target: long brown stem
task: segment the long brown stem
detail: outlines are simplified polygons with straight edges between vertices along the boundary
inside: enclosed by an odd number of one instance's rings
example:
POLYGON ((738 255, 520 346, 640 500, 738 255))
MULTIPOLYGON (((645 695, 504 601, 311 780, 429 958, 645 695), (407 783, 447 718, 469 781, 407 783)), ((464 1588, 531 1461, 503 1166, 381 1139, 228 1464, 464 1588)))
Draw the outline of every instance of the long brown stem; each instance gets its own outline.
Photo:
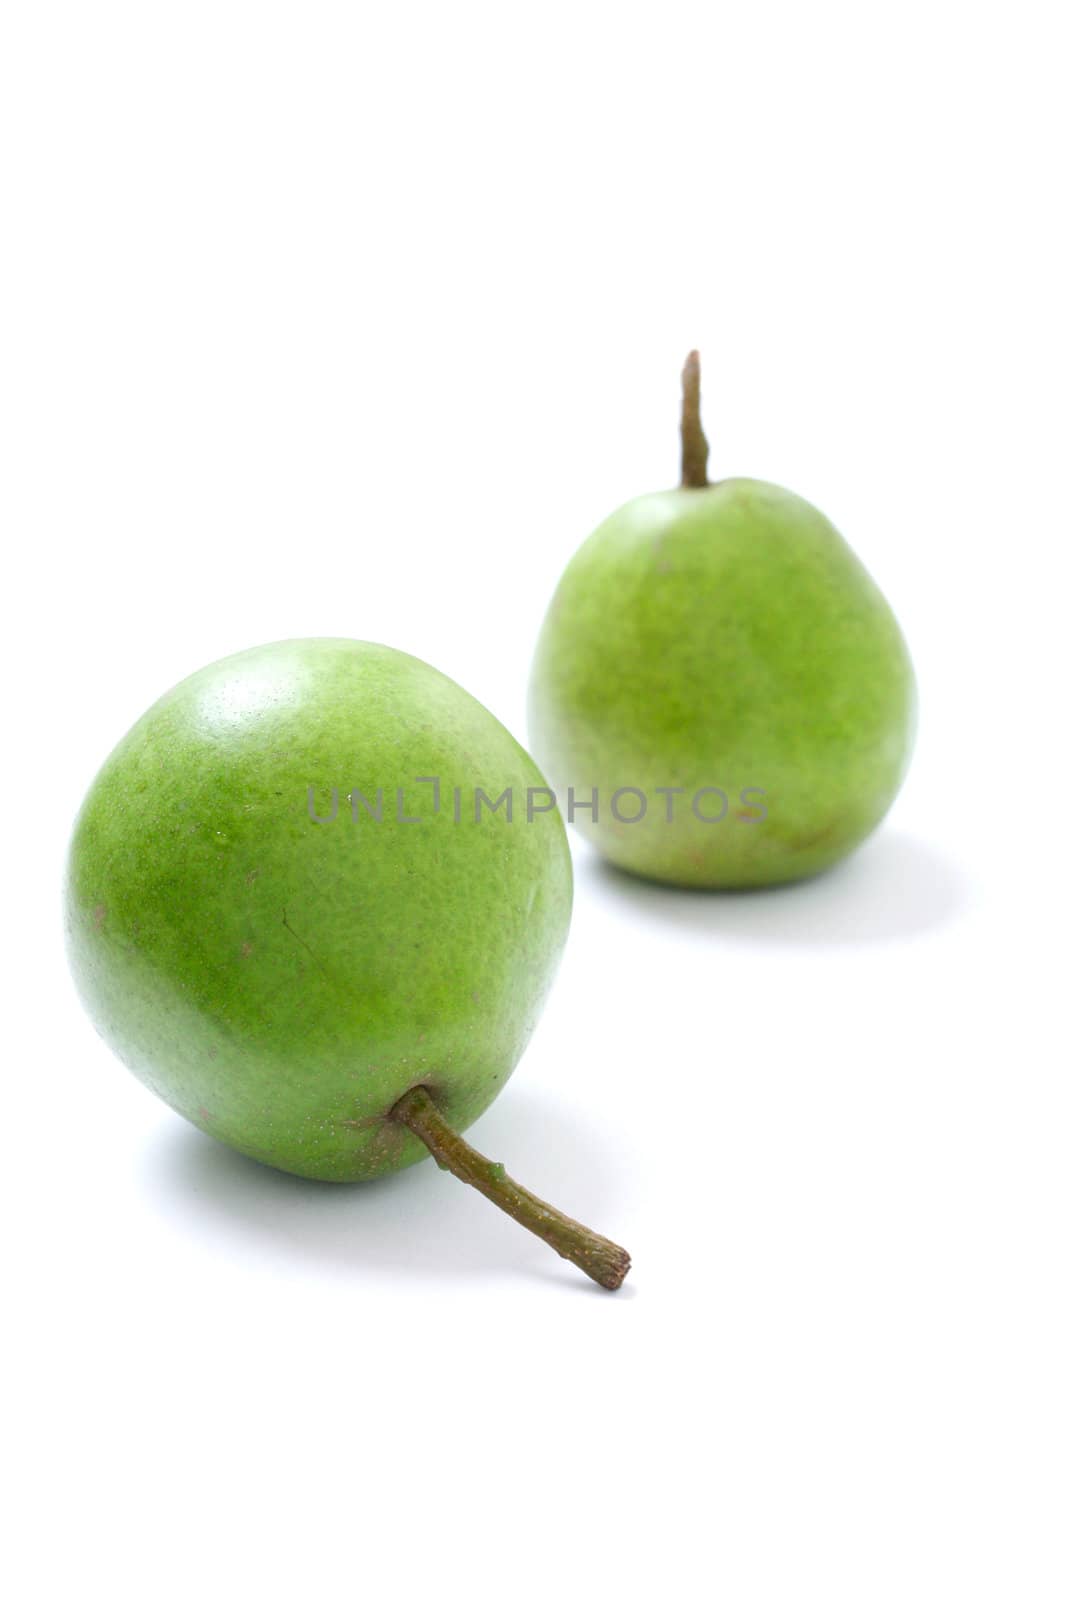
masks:
POLYGON ((688 356, 683 369, 682 378, 683 400, 681 422, 681 485, 686 488, 709 488, 707 469, 709 449, 707 440, 702 427, 700 413, 700 354, 694 350, 688 356))
POLYGON ((420 1086, 409 1090, 393 1107, 390 1115, 414 1133, 426 1146, 440 1166, 474 1187, 519 1223, 544 1240, 562 1257, 571 1261, 602 1287, 614 1290, 620 1286, 631 1264, 627 1252, 544 1202, 509 1178, 501 1164, 487 1160, 450 1127, 426 1089, 420 1086))

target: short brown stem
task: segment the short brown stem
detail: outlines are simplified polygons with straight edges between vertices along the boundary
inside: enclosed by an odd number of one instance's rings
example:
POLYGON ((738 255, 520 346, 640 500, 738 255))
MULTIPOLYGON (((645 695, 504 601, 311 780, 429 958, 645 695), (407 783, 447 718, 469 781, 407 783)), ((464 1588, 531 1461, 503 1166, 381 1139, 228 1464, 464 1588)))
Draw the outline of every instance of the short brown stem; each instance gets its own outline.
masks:
POLYGON ((413 1132, 425 1145, 440 1166, 474 1187, 519 1223, 549 1244, 562 1257, 572 1262, 605 1289, 618 1289, 631 1265, 627 1252, 544 1202, 509 1178, 500 1164, 487 1160, 450 1127, 425 1087, 418 1086, 410 1090, 393 1106, 390 1116, 413 1132))
POLYGON ((700 409, 700 359, 697 351, 691 351, 685 363, 682 375, 683 399, 681 421, 681 485, 686 488, 709 488, 707 469, 709 447, 701 424, 700 409))

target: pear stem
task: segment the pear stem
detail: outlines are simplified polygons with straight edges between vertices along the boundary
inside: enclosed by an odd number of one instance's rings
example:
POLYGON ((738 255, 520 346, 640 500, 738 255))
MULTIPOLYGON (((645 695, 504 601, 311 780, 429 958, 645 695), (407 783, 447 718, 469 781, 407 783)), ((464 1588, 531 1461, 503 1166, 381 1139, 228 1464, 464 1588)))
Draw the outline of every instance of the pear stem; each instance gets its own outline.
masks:
POLYGON ((413 1132, 425 1145, 441 1167, 477 1189, 511 1217, 550 1245, 562 1257, 572 1262, 602 1287, 613 1290, 620 1286, 631 1264, 627 1251, 550 1206, 508 1177, 502 1165, 488 1160, 468 1144, 447 1122, 427 1090, 420 1085, 408 1091, 393 1107, 390 1116, 413 1132))
POLYGON ((699 353, 694 350, 687 357, 682 374, 682 386, 683 398, 681 420, 681 485, 685 488, 709 488, 707 469, 709 446, 701 424, 700 407, 700 384, 701 378, 699 353))

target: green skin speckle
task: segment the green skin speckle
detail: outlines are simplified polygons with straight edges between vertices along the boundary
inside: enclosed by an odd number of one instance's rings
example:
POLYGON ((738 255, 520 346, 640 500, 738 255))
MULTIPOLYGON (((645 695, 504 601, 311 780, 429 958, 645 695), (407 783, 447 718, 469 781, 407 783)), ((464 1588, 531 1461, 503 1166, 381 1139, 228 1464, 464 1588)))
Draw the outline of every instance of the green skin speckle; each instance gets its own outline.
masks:
MULTIPOLYGON (((579 549, 558 586, 537 644, 529 697, 530 748, 559 792, 572 787, 579 802, 599 790, 600 820, 576 809, 576 826, 611 862, 637 875, 678 885, 726 889, 777 884, 819 873, 855 849, 885 815, 903 781, 914 739, 917 695, 908 650, 891 610, 865 569, 830 522, 805 500, 771 484, 740 478, 642 496, 614 512, 579 549), (639 822, 621 822, 610 813, 610 797, 625 786, 648 796, 648 814, 639 822), (709 786, 726 792, 730 809, 720 822, 701 821, 692 813, 692 795, 709 786), (662 787, 682 788, 668 823, 662 787), (763 790, 762 797, 741 798, 745 789, 763 790)), ((723 803, 712 795, 700 803, 715 818, 723 803)), ((624 816, 637 811, 636 798, 619 801, 624 816)))
POLYGON ((407 1091, 424 1084, 453 1128, 466 1128, 492 1103, 518 1061, 542 1007, 566 938, 571 907, 571 870, 565 832, 556 813, 525 822, 520 798, 545 781, 528 755, 484 707, 444 675, 409 655, 376 644, 318 638, 264 646, 214 664, 186 679, 148 711, 106 761, 79 813, 69 857, 66 894, 70 957, 79 989, 100 1033, 136 1075, 184 1117, 250 1157, 294 1173, 334 1181, 366 1180, 425 1157, 426 1145, 389 1112, 407 1091), (470 797, 476 783, 494 796, 510 786, 516 793, 516 821, 485 810, 475 824, 470 797), (383 821, 351 820, 350 788, 383 793, 383 821), (315 824, 307 807, 311 784, 319 816, 329 817, 331 787, 340 791, 336 821, 315 824), (397 823, 395 789, 405 789, 404 809, 422 823, 397 823), (432 788, 417 777, 440 778, 441 810, 434 815, 432 788), (463 819, 453 822, 452 790, 463 791, 463 819))

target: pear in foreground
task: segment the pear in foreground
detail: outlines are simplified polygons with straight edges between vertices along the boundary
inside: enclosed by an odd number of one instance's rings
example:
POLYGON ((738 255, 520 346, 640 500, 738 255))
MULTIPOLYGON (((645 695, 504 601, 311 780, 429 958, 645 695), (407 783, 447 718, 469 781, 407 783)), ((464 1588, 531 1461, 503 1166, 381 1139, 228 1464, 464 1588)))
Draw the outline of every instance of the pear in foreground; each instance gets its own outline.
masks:
POLYGON ((336 1182, 364 1180, 405 1167, 428 1151, 601 1281, 616 1287, 629 1264, 624 1252, 528 1195, 458 1136, 492 1103, 515 1066, 537 1021, 566 939, 571 905, 570 853, 558 814, 525 815, 524 794, 544 784, 531 758, 484 707, 444 675, 409 655, 383 646, 342 639, 310 639, 263 646, 213 664, 177 685, 145 714, 109 757, 80 810, 69 855, 66 894, 70 959, 79 989, 99 1032, 138 1077, 183 1116, 236 1150, 291 1173, 336 1182), (474 809, 475 785, 494 799, 512 789, 515 811, 474 809))
POLYGON ((634 499, 611 515, 576 553, 558 585, 537 644, 529 692, 530 746, 578 828, 610 861, 632 873, 671 884, 726 889, 778 884, 820 873, 855 849, 885 816, 903 780, 913 744, 917 701, 912 667, 901 630, 877 586, 836 529, 815 507, 780 487, 746 478, 707 482, 707 447, 699 421, 699 364, 694 352, 683 375, 683 486, 634 499))

